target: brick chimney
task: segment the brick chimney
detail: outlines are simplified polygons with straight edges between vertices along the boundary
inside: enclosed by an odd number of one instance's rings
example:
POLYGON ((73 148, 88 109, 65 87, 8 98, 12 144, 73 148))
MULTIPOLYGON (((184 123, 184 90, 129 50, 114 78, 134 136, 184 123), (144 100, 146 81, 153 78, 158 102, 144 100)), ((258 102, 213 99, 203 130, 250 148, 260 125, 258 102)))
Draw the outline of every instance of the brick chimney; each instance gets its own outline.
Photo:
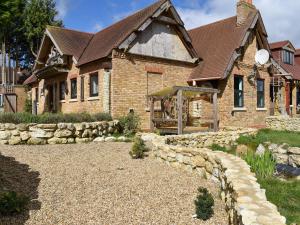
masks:
POLYGON ((253 4, 253 1, 251 0, 238 0, 237 7, 237 26, 240 26, 244 24, 248 17, 250 13, 256 10, 256 8, 253 4))

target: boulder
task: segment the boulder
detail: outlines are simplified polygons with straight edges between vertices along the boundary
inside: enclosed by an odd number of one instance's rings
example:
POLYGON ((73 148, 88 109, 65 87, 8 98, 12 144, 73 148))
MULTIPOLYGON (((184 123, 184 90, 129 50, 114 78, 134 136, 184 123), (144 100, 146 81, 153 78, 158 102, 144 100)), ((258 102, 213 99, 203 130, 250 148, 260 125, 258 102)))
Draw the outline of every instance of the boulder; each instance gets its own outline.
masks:
POLYGON ((32 145, 42 145, 46 144, 46 140, 41 138, 31 137, 27 142, 27 144, 32 145))
POLYGON ((18 130, 21 131, 27 131, 29 127, 29 125, 27 124, 18 124, 17 127, 18 130))
POLYGON ((67 129, 68 125, 69 124, 63 123, 58 123, 57 126, 57 128, 63 130, 63 129, 67 129))
POLYGON ((36 138, 52 138, 54 136, 53 132, 49 132, 42 129, 36 128, 31 127, 30 130, 31 132, 30 133, 31 137, 36 138))
POLYGON ((17 145, 21 143, 22 141, 20 137, 14 136, 10 138, 8 143, 10 144, 8 145, 17 145))
POLYGON ((115 142, 117 139, 114 137, 106 137, 105 140, 105 142, 115 142))
POLYGON ((242 155, 246 155, 248 151, 248 146, 244 145, 238 145, 236 151, 237 155, 241 156, 242 155))
POLYGON ((289 159, 288 155, 284 154, 274 153, 273 155, 275 159, 278 164, 288 164, 289 159))
POLYGON ((54 137, 50 139, 49 138, 47 142, 49 142, 47 143, 52 145, 55 144, 67 144, 68 142, 67 138, 62 138, 54 137))
POLYGON ((192 165, 196 167, 205 167, 205 162, 206 162, 204 158, 201 156, 199 155, 192 158, 192 165))
POLYGON ((55 131, 57 127, 57 125, 55 124, 39 124, 35 127, 42 129, 44 129, 45 131, 45 129, 49 131, 55 131))
POLYGON ((7 123, 4 125, 6 130, 12 130, 16 129, 16 125, 11 123, 7 123))
POLYGON ((19 136, 20 135, 20 131, 16 129, 14 130, 12 130, 11 133, 12 136, 19 136))
POLYGON ((75 138, 68 138, 67 140, 68 144, 74 144, 75 142, 75 138))
POLYGON ((93 134, 91 129, 85 129, 82 134, 82 138, 88 138, 93 137, 93 134))
POLYGON ((289 165, 293 166, 294 167, 300 167, 300 155, 290 155, 288 161, 289 161, 289 165))
POLYGON ((20 133, 20 137, 22 141, 26 141, 31 137, 28 131, 24 131, 20 133))
POLYGON ((76 123, 78 124, 74 124, 74 126, 77 132, 78 131, 83 131, 85 128, 85 124, 83 123, 76 123))
POLYGON ((300 148, 298 147, 291 147, 288 149, 288 153, 298 155, 300 155, 300 148))
POLYGON ((78 144, 83 143, 87 143, 91 141, 91 139, 89 138, 77 138, 75 139, 76 143, 80 143, 78 144))
POLYGON ((121 136, 117 138, 117 141, 124 142, 126 142, 130 139, 125 138, 127 137, 121 136))
POLYGON ((103 137, 98 137, 94 139, 94 142, 105 142, 105 138, 103 137))
POLYGON ((0 140, 0 145, 4 145, 8 144, 8 140, 0 140))
POLYGON ((67 129, 71 131, 75 131, 76 130, 74 124, 70 123, 68 124, 67 125, 67 129))
POLYGON ((57 130, 54 134, 55 137, 60 138, 64 138, 71 137, 73 134, 73 132, 67 129, 61 129, 57 130))
POLYGON ((0 140, 8 140, 10 138, 11 134, 9 131, 0 131, 0 140))
POLYGON ((257 147, 255 154, 260 156, 264 155, 265 151, 266 151, 265 147, 261 144, 257 147))

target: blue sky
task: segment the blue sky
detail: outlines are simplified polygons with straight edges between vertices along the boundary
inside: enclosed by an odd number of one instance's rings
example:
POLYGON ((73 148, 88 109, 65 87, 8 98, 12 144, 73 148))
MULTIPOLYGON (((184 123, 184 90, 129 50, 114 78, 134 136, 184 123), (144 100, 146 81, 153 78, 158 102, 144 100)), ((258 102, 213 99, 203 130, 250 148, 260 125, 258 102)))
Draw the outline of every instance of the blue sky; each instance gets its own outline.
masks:
MULTIPOLYGON (((129 15, 136 11, 141 9, 155 2, 155 0, 56 0, 60 18, 64 21, 65 27, 90 32, 96 32, 129 15)), ((261 12, 269 35, 269 42, 289 39, 300 49, 300 27, 297 23, 299 20, 300 0, 253 0, 254 3, 261 12)), ((235 5, 238 0, 172 0, 173 3, 185 23, 187 29, 192 28, 206 24, 234 15, 236 9, 235 5)))

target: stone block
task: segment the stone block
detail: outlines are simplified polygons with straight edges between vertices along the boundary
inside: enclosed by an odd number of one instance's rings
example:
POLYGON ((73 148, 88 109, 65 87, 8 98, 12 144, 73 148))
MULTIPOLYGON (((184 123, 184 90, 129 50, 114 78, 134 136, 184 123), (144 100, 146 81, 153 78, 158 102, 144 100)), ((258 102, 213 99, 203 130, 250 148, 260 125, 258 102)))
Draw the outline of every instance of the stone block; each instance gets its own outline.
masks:
POLYGON ((26 141, 31 137, 28 131, 24 131, 20 133, 20 137, 22 141, 26 141))
POLYGON ((300 167, 300 155, 290 155, 288 160, 290 165, 294 167, 300 167))
POLYGON ((27 124, 18 124, 17 127, 18 130, 21 131, 28 131, 29 127, 29 125, 27 124))
POLYGON ((205 163, 206 161, 202 156, 198 155, 196 157, 195 155, 192 159, 192 165, 196 167, 205 167, 205 163))
POLYGON ((89 138, 77 138, 75 139, 76 143, 87 143, 91 141, 91 139, 89 138))
POLYGON ((55 131, 57 129, 57 125, 55 124, 39 124, 35 126, 38 128, 43 129, 45 129, 51 131, 55 131))
POLYGON ((300 155, 300 148, 298 147, 291 147, 288 149, 288 153, 298 155, 300 155))
POLYGON ((21 144, 22 141, 20 137, 14 136, 10 138, 9 141, 9 145, 16 145, 21 144))
POLYGON ((88 138, 93 137, 93 134, 91 129, 85 129, 82 134, 82 138, 88 138))
POLYGON ((46 144, 46 140, 41 138, 31 137, 27 142, 28 145, 42 145, 46 144))
POLYGON ((30 133, 31 137, 36 138, 51 138, 55 135, 54 134, 53 132, 49 132, 42 129, 36 128, 30 128, 30 133))
POLYGON ((9 131, 0 131, 0 140, 8 140, 10 138, 11 134, 9 131))
POLYGON ((48 144, 52 145, 57 144, 67 144, 68 142, 67 138, 63 138, 53 137, 54 138, 48 139, 48 142, 47 140, 48 144))
POLYGON ((72 144, 76 143, 75 140, 75 138, 67 138, 67 140, 68 144, 72 144))
POLYGON ((14 130, 12 130, 11 133, 12 136, 19 136, 20 135, 20 131, 16 129, 14 130))
POLYGON ((95 142, 105 142, 105 138, 103 137, 98 137, 93 140, 95 142))
POLYGON ((54 137, 61 138, 66 138, 71 137, 73 136, 73 132, 67 129, 58 129, 60 130, 56 130, 54 134, 54 137))

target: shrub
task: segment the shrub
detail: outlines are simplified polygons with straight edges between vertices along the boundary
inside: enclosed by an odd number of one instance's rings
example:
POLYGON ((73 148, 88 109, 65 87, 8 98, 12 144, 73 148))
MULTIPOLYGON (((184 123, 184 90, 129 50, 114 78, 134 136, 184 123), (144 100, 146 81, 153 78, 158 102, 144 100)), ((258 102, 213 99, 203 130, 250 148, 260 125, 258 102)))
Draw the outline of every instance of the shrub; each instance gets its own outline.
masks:
POLYGON ((131 151, 129 152, 130 156, 134 159, 140 159, 144 158, 145 154, 145 153, 147 150, 147 148, 144 142, 140 137, 136 137, 134 140, 134 141, 131 151))
POLYGON ((212 150, 215 151, 220 151, 227 152, 227 151, 226 147, 223 147, 217 144, 213 144, 211 147, 212 150))
POLYGON ((26 98, 24 107, 24 111, 28 113, 32 113, 32 103, 31 99, 27 98, 26 98))
POLYGON ((97 113, 93 115, 94 119, 97 121, 112 121, 112 118, 110 114, 106 113, 97 113))
POLYGON ((273 154, 269 151, 266 151, 262 156, 256 155, 254 152, 250 151, 242 158, 250 165, 252 173, 254 171, 258 178, 268 178, 272 177, 275 171, 276 166, 276 162, 272 155, 273 154))
POLYGON ((213 214, 214 199, 213 198, 206 188, 201 188, 201 186, 198 190, 199 193, 196 200, 195 199, 196 213, 198 219, 207 220, 211 218, 213 214))
POLYGON ((123 117, 119 118, 120 125, 123 133, 127 136, 130 136, 138 132, 140 127, 140 117, 136 115, 133 113, 129 113, 128 115, 123 117))
POLYGON ((15 192, 9 191, 10 192, 5 192, 0 194, 0 214, 6 216, 11 215, 15 213, 19 213, 23 211, 29 202, 29 198, 26 197, 22 195, 20 195, 15 192))

